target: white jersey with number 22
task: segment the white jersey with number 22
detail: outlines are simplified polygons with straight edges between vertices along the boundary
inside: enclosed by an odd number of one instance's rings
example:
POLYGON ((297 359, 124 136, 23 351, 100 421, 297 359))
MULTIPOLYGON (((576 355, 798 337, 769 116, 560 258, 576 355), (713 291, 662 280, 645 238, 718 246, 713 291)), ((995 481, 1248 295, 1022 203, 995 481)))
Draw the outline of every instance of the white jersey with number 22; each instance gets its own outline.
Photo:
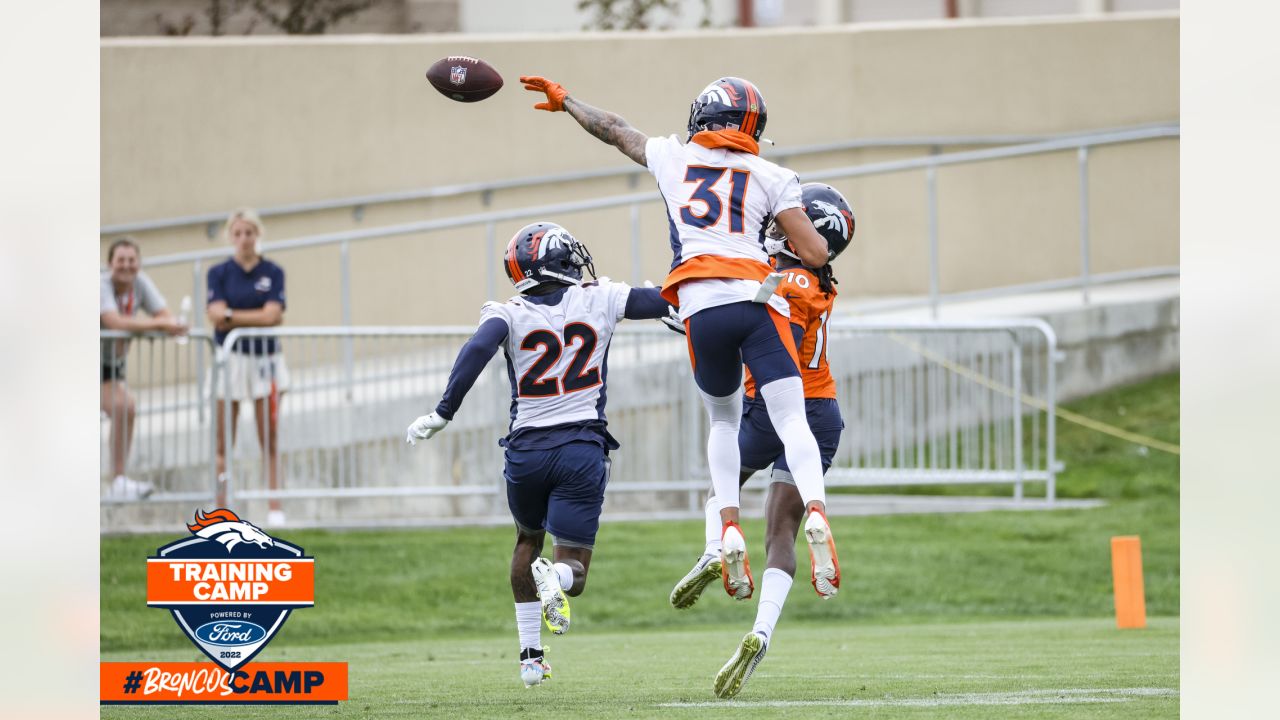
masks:
POLYGON ((558 303, 553 305, 540 304, 525 296, 514 296, 504 303, 488 302, 482 307, 481 324, 493 317, 502 319, 510 329, 503 347, 512 383, 515 413, 511 426, 512 431, 526 427, 543 427, 581 421, 604 420, 604 390, 607 369, 605 364, 609 343, 618 323, 623 317, 631 286, 601 278, 594 282, 568 288, 558 303))

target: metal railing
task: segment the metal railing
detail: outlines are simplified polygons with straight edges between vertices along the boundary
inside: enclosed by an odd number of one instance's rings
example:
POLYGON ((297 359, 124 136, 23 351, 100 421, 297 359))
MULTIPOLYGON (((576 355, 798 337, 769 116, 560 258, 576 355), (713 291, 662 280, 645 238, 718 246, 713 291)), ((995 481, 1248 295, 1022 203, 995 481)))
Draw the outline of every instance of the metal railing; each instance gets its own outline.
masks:
MULTIPOLYGON (((291 328, 238 328, 227 336, 216 362, 229 388, 238 385, 233 348, 243 339, 275 337, 289 359, 288 380, 278 388, 277 487, 271 487, 270 446, 241 426, 237 440, 227 445, 225 501, 253 517, 265 517, 268 502, 281 502, 291 524, 333 526, 507 523, 499 438, 507 433, 511 388, 503 362, 490 363, 446 431, 412 449, 404 444, 405 426, 438 402, 457 351, 473 329, 457 327, 291 328)), ((834 322, 830 325, 828 353, 846 426, 828 482, 833 486, 1002 483, 1019 499, 1027 482, 1043 483, 1046 499, 1055 497, 1054 403, 1056 339, 1042 321, 927 323, 834 322)), ((708 480, 705 464, 706 417, 692 380, 684 340, 655 324, 625 324, 612 339, 607 411, 612 432, 622 445, 615 458, 605 511, 613 517, 686 517, 699 515, 708 480)), ((174 518, 190 516, 191 504, 215 501, 211 449, 199 463, 156 469, 172 479, 150 498, 104 514, 104 531, 139 529, 165 511, 174 518)), ((171 407, 142 429, 147 443, 166 443, 180 417, 171 407)), ((227 404, 226 391, 195 394, 188 412, 204 419, 216 416, 215 403, 227 404)), ((223 409, 224 437, 229 437, 231 413, 223 409)), ((212 433, 212 421, 202 419, 197 427, 212 433)), ((218 441, 206 433, 210 448, 218 441)))
MULTIPOLYGON (((1092 272, 1089 242, 1088 163, 1090 148, 1180 137, 1178 124, 1151 126, 1058 138, 1026 144, 835 168, 801 174, 805 181, 872 176, 917 170, 926 170, 925 205, 928 221, 929 292, 925 299, 896 303, 892 309, 928 306, 936 319, 939 306, 945 301, 972 297, 967 293, 943 295, 940 288, 937 169, 943 167, 1068 151, 1076 151, 1080 193, 1080 271, 1075 277, 1001 288, 974 291, 990 298, 1025 292, 1064 288, 1079 289, 1087 304, 1090 288, 1103 283, 1178 276, 1177 268, 1157 267, 1100 275, 1092 272)), ((640 206, 661 201, 659 193, 650 190, 586 200, 482 212, 429 220, 325 233, 265 243, 262 251, 267 252, 333 245, 340 246, 339 297, 342 323, 349 324, 351 316, 350 263, 350 243, 467 227, 484 226, 486 235, 486 297, 498 296, 500 246, 495 231, 498 222, 613 208, 629 207, 631 256, 634 260, 642 255, 643 238, 640 227, 640 206)), ((224 247, 145 258, 144 267, 192 264, 193 297, 202 297, 203 263, 226 258, 228 251, 224 247)), ((632 284, 639 285, 643 280, 638 261, 633 261, 632 284)), ((196 313, 196 323, 202 322, 202 314, 196 313)))
MULTIPOLYGON (((617 178, 637 178, 647 173, 646 169, 633 165, 613 167, 537 176, 456 184, 294 203, 260 208, 259 213, 263 218, 332 210, 350 209, 355 220, 360 221, 367 207, 385 204, 439 199, 479 193, 488 205, 492 194, 499 191, 590 180, 617 178)), ((946 147, 1020 144, 1080 136, 1083 132, 1051 135, 1008 134, 994 135, 919 137, 862 139, 779 148, 766 145, 763 155, 783 165, 792 158, 865 149, 888 148, 928 148, 935 153, 946 147)), ((213 238, 227 215, 226 211, 105 225, 100 228, 100 235, 130 233, 204 225, 207 236, 213 238)), ((1136 127, 1159 127, 1154 124, 1136 127)))
POLYGON ((100 495, 105 506, 134 502, 142 492, 163 501, 190 502, 210 499, 214 491, 214 423, 210 393, 219 380, 220 367, 216 359, 218 348, 210 334, 194 331, 182 339, 160 333, 134 334, 124 332, 100 330, 102 378, 100 477, 106 484, 100 495), (117 474, 127 477, 126 482, 116 482, 117 474))
POLYGON ((999 320, 909 324, 862 321, 837 321, 830 324, 828 356, 846 423, 845 434, 826 483, 831 486, 938 485, 985 483, 1012 484, 1014 499, 1023 499, 1026 482, 1044 483, 1044 499, 1051 504, 1056 496, 1056 474, 1061 469, 1056 457, 1056 363, 1059 359, 1056 336, 1049 324, 1037 319, 1003 319, 999 320))

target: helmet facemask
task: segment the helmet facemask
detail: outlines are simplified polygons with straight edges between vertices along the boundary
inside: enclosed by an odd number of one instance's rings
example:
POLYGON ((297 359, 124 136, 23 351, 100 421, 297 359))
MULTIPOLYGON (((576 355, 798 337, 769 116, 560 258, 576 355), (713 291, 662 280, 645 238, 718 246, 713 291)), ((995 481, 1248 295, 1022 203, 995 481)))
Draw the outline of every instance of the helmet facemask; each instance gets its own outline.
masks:
POLYGON ((584 269, 589 273, 592 279, 596 278, 593 260, 586 246, 561 228, 563 235, 556 238, 567 245, 568 252, 565 258, 558 263, 558 271, 553 269, 549 266, 544 266, 539 273, 543 276, 558 281, 566 285, 580 285, 583 280, 582 274, 584 269))
POLYGON ((777 224, 776 220, 771 220, 765 231, 765 250, 768 255, 783 255, 800 262, 799 256, 795 253, 788 240, 786 235, 777 224))

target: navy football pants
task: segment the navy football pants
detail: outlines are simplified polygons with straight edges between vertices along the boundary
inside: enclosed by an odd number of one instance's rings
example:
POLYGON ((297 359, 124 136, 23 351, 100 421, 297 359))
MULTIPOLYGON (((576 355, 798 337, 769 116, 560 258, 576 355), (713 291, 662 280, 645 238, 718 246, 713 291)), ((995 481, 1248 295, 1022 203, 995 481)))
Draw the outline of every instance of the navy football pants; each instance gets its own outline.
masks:
POLYGON ((554 537, 557 544, 574 547, 592 548, 597 533, 609 472, 609 460, 605 449, 597 443, 586 441, 574 441, 554 448, 521 451, 508 448, 505 453, 506 464, 504 470, 509 508, 518 527, 528 535, 544 529, 554 537))

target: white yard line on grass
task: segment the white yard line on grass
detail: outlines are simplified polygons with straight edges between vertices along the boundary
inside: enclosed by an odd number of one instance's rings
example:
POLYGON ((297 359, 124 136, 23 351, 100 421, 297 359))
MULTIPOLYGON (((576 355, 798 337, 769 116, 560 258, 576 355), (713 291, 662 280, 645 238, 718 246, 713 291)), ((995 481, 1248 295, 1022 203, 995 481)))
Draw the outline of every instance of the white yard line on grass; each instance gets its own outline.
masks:
MULTIPOLYGON (((1025 674, 959 674, 937 673, 869 673, 862 674, 854 673, 823 674, 757 672, 753 677, 760 678, 817 679, 904 680, 1032 680, 1061 679, 1061 673, 1025 674)), ((1127 675, 1130 679, 1137 678, 1177 678, 1181 676, 1176 672, 1127 675)), ((1107 673, 1092 674, 1093 678, 1104 679, 1111 676, 1107 673)))
POLYGON ((722 701, 661 703, 658 707, 684 708, 705 707, 772 707, 776 708, 795 707, 928 707, 1006 705, 1113 703, 1128 702, 1137 697, 1179 697, 1179 690, 1171 688, 1114 688, 1110 689, 1052 689, 989 693, 935 694, 927 697, 863 699, 802 700, 796 701, 722 701))

